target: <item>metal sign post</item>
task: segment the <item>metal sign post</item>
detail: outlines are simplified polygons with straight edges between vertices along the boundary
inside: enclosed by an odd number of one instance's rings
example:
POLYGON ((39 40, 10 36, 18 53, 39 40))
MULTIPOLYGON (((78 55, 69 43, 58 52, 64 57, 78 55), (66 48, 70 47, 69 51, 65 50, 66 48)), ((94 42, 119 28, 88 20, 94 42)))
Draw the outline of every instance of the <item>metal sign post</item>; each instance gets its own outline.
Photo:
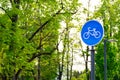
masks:
POLYGON ((95 64, 94 59, 94 55, 95 49, 94 51, 94 46, 92 46, 91 49, 91 80, 95 80, 95 65, 94 62, 95 64))
POLYGON ((102 39, 103 38, 104 30, 102 26, 98 21, 94 20, 91 20, 87 22, 83 25, 80 35, 81 33, 81 38, 83 42, 87 45, 92 47, 91 50, 91 80, 95 80, 95 70, 94 57, 95 51, 94 50, 94 46, 99 43, 102 39))

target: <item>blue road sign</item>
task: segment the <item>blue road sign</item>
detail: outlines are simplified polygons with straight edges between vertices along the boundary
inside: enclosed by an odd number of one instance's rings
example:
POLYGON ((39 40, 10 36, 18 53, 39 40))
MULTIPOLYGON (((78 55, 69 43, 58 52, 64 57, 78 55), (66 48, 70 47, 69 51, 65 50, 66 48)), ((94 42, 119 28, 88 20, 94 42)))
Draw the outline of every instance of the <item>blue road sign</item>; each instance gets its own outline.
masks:
POLYGON ((99 43, 102 39, 104 34, 104 30, 102 26, 98 21, 94 20, 91 20, 87 22, 83 25, 81 32, 81 38, 84 43, 89 46, 93 46, 99 43))

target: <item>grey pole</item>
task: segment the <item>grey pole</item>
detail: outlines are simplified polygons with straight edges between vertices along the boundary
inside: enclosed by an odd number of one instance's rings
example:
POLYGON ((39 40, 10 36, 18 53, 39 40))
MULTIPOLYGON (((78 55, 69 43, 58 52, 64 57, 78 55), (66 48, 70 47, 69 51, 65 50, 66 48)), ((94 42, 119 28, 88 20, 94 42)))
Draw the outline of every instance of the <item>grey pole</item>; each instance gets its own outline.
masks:
POLYGON ((105 38, 104 43, 104 80, 107 80, 107 62, 106 53, 106 48, 107 50, 106 45, 107 40, 105 38))
POLYGON ((119 40, 111 39, 107 40, 109 39, 105 39, 104 42, 104 80, 107 80, 107 48, 106 43, 109 42, 117 42, 119 40))
POLYGON ((91 51, 91 80, 95 80, 95 70, 94 59, 94 55, 95 49, 94 51, 94 46, 92 46, 91 51))

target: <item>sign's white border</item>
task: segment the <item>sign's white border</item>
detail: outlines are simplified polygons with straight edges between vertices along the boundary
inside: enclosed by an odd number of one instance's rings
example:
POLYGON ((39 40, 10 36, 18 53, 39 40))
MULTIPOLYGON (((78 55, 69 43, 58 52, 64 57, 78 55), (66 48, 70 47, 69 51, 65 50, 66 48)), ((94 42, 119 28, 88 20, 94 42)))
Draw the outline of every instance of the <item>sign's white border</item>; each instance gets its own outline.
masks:
POLYGON ((103 40, 104 34, 104 29, 102 24, 97 20, 90 20, 86 22, 85 22, 81 29, 80 33, 80 37, 81 41, 87 45, 88 46, 94 46, 101 42, 102 38, 103 40), (102 37, 96 44, 90 45, 86 43, 82 40, 82 36, 81 32, 85 24, 86 24, 91 21, 94 21, 99 23, 102 27, 103 31, 103 33, 102 37))

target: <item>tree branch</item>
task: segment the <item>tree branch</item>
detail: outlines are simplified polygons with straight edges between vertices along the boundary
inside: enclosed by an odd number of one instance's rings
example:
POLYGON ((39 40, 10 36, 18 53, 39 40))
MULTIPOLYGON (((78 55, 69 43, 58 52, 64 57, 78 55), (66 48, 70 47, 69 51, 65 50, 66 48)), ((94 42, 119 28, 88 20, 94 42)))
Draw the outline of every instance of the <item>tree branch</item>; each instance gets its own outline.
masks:
MULTIPOLYGON (((41 55, 50 55, 57 49, 60 42, 58 43, 57 44, 55 48, 52 48, 54 49, 49 52, 41 52, 37 54, 33 53, 35 54, 31 57, 33 58, 31 58, 27 61, 28 63, 34 60, 35 58, 40 56, 41 55)), ((16 80, 17 80, 18 76, 21 72, 26 66, 22 66, 22 68, 17 71, 15 75, 16 80)))
POLYGON ((40 56, 41 55, 51 55, 54 51, 58 49, 59 43, 60 45, 61 39, 56 45, 55 49, 54 47, 50 52, 40 52, 37 54, 35 54, 31 57, 33 58, 31 58, 27 61, 30 62, 34 60, 35 58, 40 56))
POLYGON ((2 24, 0 24, 0 26, 2 26, 3 28, 7 28, 2 24))
POLYGON ((32 40, 35 35, 41 30, 42 30, 42 28, 50 22, 56 15, 60 14, 60 13, 64 7, 63 8, 63 4, 62 0, 61 1, 61 9, 59 10, 54 14, 53 14, 51 18, 46 21, 46 22, 41 25, 40 26, 31 36, 28 40, 30 40, 28 41, 32 40))
POLYGON ((12 0, 9 0, 11 4, 12 4, 12 0))
MULTIPOLYGON (((46 22, 43 23, 42 25, 40 25, 40 27, 31 36, 28 40, 31 41, 38 32, 44 28, 45 25, 47 25, 53 18, 56 17, 58 14, 61 14, 62 9, 63 10, 64 7, 63 7, 63 3, 62 0, 61 0, 61 4, 62 6, 61 6, 61 9, 59 9, 58 11, 52 15, 52 17, 47 20, 46 22)), ((39 52, 37 55, 35 52, 33 55, 30 59, 29 58, 27 62, 29 63, 34 60, 36 57, 39 57, 40 55, 51 55, 55 50, 58 49, 58 45, 60 44, 61 40, 56 44, 56 47, 51 50, 50 52, 39 52)), ((15 75, 17 78, 22 70, 25 68, 25 66, 22 67, 21 69, 18 70, 15 75)), ((24 46, 21 49, 24 49, 24 46)), ((37 49, 39 49, 39 45, 37 49)), ((71 13, 71 14, 74 14, 74 13, 71 13)), ((75 12, 76 13, 76 12, 75 12)), ((64 31, 63 31, 64 32, 64 31)))
POLYGON ((2 7, 0 7, 7 15, 10 19, 11 21, 11 18, 7 11, 2 7))
MULTIPOLYGON (((39 57, 41 55, 51 55, 54 51, 58 49, 59 43, 60 45, 61 39, 56 45, 56 46, 57 47, 53 48, 54 49, 49 52, 41 52, 37 54, 34 53, 32 57, 33 58, 28 59, 27 63, 28 62, 29 62, 33 61, 36 57, 39 57)), ((17 71, 15 75, 15 78, 17 78, 20 73, 25 67, 26 66, 22 66, 22 68, 17 71)))
POLYGON ((42 30, 42 28, 50 22, 55 16, 59 14, 62 9, 59 10, 49 19, 38 28, 32 35, 29 39, 29 41, 32 40, 35 35, 41 30, 42 30))

